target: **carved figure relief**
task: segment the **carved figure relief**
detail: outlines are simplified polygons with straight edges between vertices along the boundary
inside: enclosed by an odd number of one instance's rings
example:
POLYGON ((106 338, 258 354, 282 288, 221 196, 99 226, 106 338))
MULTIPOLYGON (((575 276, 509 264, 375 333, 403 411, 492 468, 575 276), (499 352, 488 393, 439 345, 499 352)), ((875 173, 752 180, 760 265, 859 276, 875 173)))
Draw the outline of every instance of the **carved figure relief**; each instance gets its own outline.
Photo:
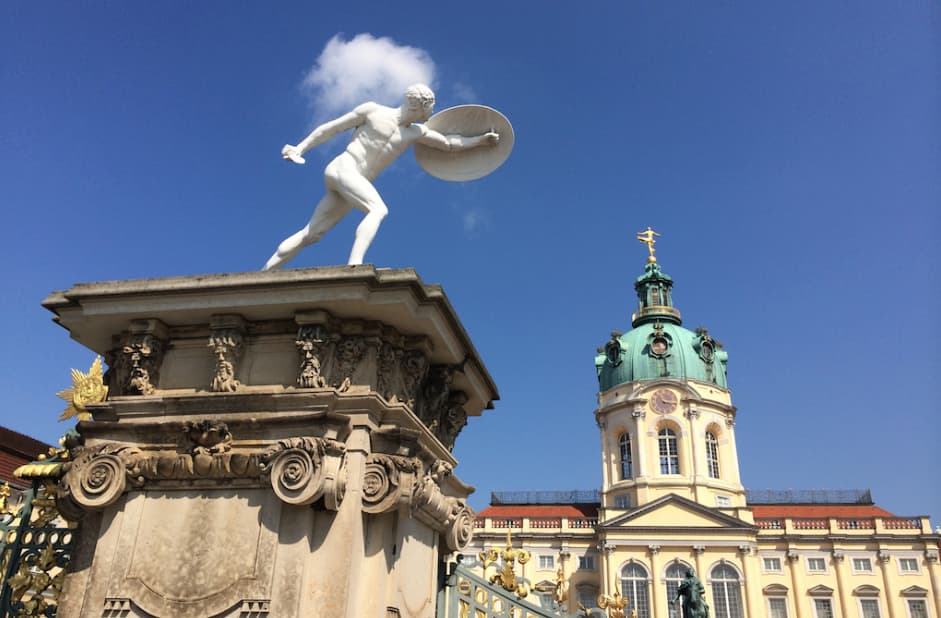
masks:
POLYGON ((325 355, 331 344, 331 336, 323 326, 319 325, 305 326, 299 328, 295 343, 300 357, 300 368, 297 380, 298 386, 304 388, 319 388, 327 386, 327 381, 324 376, 325 355))
POLYGON ((214 392, 236 392, 241 385, 235 377, 237 363, 241 355, 243 343, 243 335, 237 328, 214 329, 210 335, 208 345, 215 356, 215 372, 211 382, 210 389, 214 392))
POLYGON ((336 371, 332 381, 334 386, 340 391, 344 392, 348 390, 352 384, 352 380, 354 373, 366 350, 366 344, 362 337, 351 336, 347 336, 342 338, 336 347, 336 371))
POLYGON ((112 352, 108 361, 112 391, 125 395, 150 395, 155 391, 164 349, 164 342, 151 333, 132 333, 125 336, 124 342, 112 352))

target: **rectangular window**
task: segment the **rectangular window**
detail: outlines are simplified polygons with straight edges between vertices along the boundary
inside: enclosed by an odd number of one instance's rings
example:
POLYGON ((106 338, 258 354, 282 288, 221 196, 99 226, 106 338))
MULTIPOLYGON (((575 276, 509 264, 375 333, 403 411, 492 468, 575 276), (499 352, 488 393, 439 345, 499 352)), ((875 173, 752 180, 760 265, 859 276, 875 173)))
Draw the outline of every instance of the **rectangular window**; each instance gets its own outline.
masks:
POLYGON ((822 573, 826 572, 826 560, 823 558, 807 558, 807 568, 808 572, 815 573, 822 573))
POLYGON ((814 599, 815 618, 834 618, 831 600, 825 598, 823 599, 814 599))
POLYGON ((788 618, 787 609, 787 603, 785 598, 772 597, 768 599, 769 613, 769 618, 788 618))
POLYGON ((900 571, 903 573, 918 573, 919 570, 918 565, 918 560, 914 558, 899 558, 898 560, 900 571))
POLYGON ((764 557, 763 560, 763 567, 766 572, 781 572, 781 562, 780 558, 774 557, 764 557))
POLYGON ((540 570, 552 570, 555 568, 554 563, 554 556, 550 555, 541 555, 537 558, 539 559, 538 565, 540 570))
POLYGON ((615 497, 615 507, 619 509, 629 509, 631 505, 631 498, 629 494, 622 494, 615 497))
POLYGON ((594 556, 587 555, 585 556, 580 556, 578 559, 578 568, 582 570, 595 570, 595 563, 594 556))
POLYGON ((928 614, 926 601, 921 599, 908 599, 909 618, 928 618, 928 614))
POLYGON ((853 558, 852 563, 852 568, 854 572, 861 573, 872 573, 872 561, 868 558, 853 558))
POLYGON ((860 608, 861 618, 880 618, 879 603, 877 599, 860 599, 860 608))

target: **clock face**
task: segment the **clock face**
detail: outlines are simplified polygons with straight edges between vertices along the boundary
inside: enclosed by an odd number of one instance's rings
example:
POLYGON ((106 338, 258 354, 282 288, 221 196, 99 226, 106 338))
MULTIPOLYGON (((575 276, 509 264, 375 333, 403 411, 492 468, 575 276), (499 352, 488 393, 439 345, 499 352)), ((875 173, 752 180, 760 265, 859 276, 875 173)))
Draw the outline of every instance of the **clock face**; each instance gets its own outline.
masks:
POLYGON ((676 394, 672 391, 667 389, 661 389, 656 391, 655 391, 650 401, 651 402, 651 406, 656 412, 664 414, 672 412, 676 408, 678 401, 676 394))

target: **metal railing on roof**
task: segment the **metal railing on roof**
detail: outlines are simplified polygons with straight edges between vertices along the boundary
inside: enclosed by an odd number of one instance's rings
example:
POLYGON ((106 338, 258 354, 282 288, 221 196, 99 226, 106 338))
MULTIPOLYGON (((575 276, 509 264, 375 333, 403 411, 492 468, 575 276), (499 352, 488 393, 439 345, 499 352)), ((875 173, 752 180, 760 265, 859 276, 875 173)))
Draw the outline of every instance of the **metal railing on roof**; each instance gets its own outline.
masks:
POLYGON ((829 489, 797 489, 777 490, 767 489, 757 490, 746 490, 746 500, 749 505, 790 504, 810 504, 833 505, 837 504, 852 505, 874 505, 870 489, 845 489, 841 490, 829 489))
POLYGON ((600 504, 600 492, 596 490, 556 490, 546 491, 530 490, 528 491, 499 491, 491 492, 491 505, 527 505, 550 504, 590 504, 595 505, 600 504))

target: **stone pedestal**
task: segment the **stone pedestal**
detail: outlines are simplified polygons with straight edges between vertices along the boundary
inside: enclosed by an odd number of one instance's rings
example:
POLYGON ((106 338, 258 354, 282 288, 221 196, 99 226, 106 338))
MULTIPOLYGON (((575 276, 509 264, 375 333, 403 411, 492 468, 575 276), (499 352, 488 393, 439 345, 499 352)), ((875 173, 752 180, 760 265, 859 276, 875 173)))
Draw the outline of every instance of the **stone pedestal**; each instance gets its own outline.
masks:
POLYGON ((82 520, 77 547, 60 600, 59 616, 262 616, 433 617, 439 555, 465 546, 472 531, 474 514, 464 500, 473 489, 457 480, 450 450, 467 417, 492 406, 498 392, 439 286, 424 284, 412 270, 376 270, 371 265, 85 284, 51 295, 44 303, 76 340, 107 359, 108 401, 89 406, 94 419, 78 424, 82 439, 72 446, 56 499, 62 513, 82 520))

